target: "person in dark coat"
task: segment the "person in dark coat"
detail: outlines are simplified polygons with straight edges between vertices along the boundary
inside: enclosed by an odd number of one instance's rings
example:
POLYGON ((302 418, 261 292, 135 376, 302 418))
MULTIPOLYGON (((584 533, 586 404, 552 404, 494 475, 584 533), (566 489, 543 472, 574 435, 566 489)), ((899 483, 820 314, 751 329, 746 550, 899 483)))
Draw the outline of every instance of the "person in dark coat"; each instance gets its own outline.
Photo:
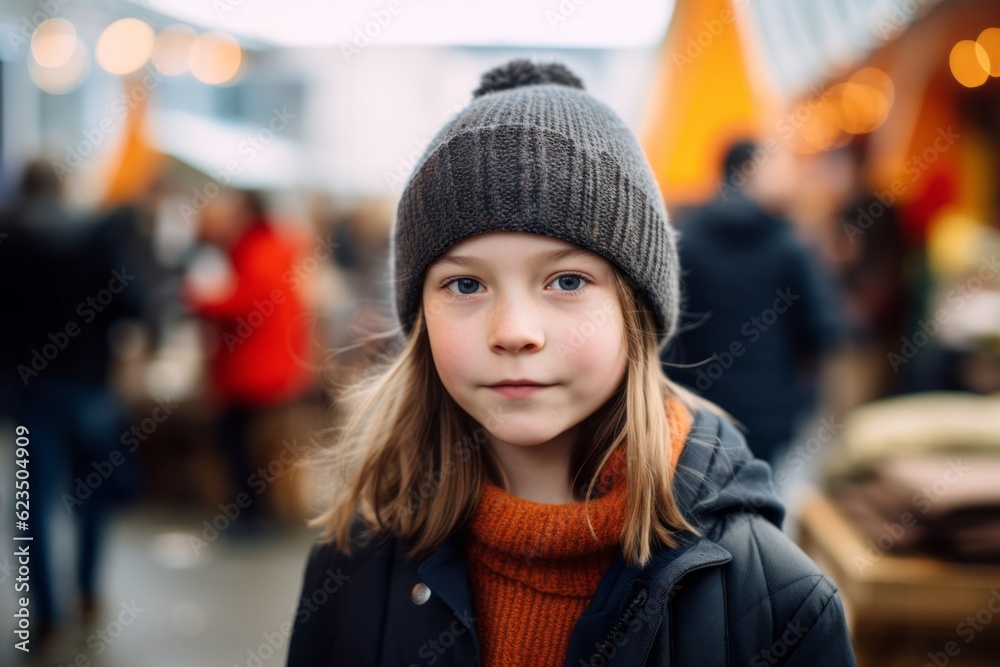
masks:
POLYGON ((401 332, 399 352, 341 396, 344 422, 321 458, 339 479, 329 510, 312 521, 326 530, 309 553, 295 617, 287 623, 289 667, 433 665, 553 667, 584 665, 856 665, 838 587, 779 529, 784 513, 767 463, 753 457, 743 438, 717 407, 673 382, 664 374, 658 356, 677 328, 679 271, 676 247, 659 191, 635 138, 613 111, 583 91, 582 83, 563 66, 514 61, 485 73, 472 102, 432 139, 402 195, 392 241, 395 305, 401 332))
MULTIPOLYGON (((742 435, 728 422, 708 410, 698 410, 689 438, 709 442, 709 447, 685 446, 678 464, 678 503, 704 528, 705 538, 685 536, 678 547, 658 552, 647 567, 628 567, 619 555, 605 573, 592 600, 574 630, 564 665, 633 665, 837 667, 856 664, 836 585, 780 530, 785 510, 776 494, 769 466, 752 455, 742 435)), ((368 666, 422 665, 461 666, 478 665, 478 643, 461 540, 458 536, 420 563, 405 558, 406 545, 394 539, 375 540, 348 558, 329 543, 315 546, 308 558, 288 656, 288 667, 337 665, 368 666), (432 592, 424 603, 419 595, 425 586, 432 592)), ((359 521, 355 539, 362 533, 359 521)))
POLYGON ((31 539, 31 580, 32 648, 40 651, 54 642, 60 627, 68 622, 59 602, 70 593, 57 587, 60 565, 73 558, 80 616, 87 625, 98 619, 101 608, 99 577, 103 544, 113 498, 112 490, 123 483, 109 459, 125 429, 123 402, 111 386, 109 372, 113 357, 111 341, 116 324, 141 318, 148 289, 121 240, 120 230, 106 219, 75 216, 63 206, 60 182, 49 161, 37 159, 26 166, 18 199, 0 215, 0 281, 5 285, 0 322, 0 414, 11 416, 29 445, 27 487, 18 486, 18 501, 30 497, 30 520, 24 530, 31 539), (54 548, 57 512, 68 516, 77 534, 74 550, 54 548))
POLYGON ((788 223, 758 193, 761 179, 767 178, 754 160, 764 152, 752 142, 735 143, 724 160, 726 185, 718 199, 688 215, 680 231, 679 252, 681 263, 682 322, 679 332, 662 356, 670 377, 724 408, 747 428, 746 437, 752 452, 774 465, 778 455, 791 440, 800 419, 814 405, 819 367, 842 337, 832 285, 788 223))

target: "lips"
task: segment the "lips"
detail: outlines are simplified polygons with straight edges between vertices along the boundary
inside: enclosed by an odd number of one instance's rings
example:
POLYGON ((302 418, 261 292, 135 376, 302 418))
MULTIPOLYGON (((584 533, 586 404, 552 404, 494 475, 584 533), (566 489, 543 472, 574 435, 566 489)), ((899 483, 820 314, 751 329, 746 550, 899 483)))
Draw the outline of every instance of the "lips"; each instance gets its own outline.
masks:
POLYGON ((527 379, 506 379, 489 386, 493 388, 504 386, 537 386, 539 387, 552 386, 548 384, 537 382, 527 379))
POLYGON ((522 380, 519 384, 513 384, 501 383, 487 387, 506 398, 515 399, 521 399, 526 398, 543 391, 553 385, 545 385, 522 380))

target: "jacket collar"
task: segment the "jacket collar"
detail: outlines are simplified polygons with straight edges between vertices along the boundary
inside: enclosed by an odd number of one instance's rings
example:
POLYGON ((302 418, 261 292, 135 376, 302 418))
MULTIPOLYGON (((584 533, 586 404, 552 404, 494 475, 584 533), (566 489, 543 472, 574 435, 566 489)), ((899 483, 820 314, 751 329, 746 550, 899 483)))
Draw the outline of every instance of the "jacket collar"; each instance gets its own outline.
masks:
POLYGON ((479 655, 479 645, 474 626, 473 607, 468 572, 461 531, 456 531, 447 542, 422 561, 417 568, 417 572, 422 581, 436 594, 441 598, 469 631, 475 646, 476 655, 479 655), (473 624, 469 623, 466 619, 473 619, 473 624))
MULTIPOLYGON (((627 664, 621 660, 632 660, 638 652, 644 656, 648 651, 667 611, 666 605, 679 581, 692 571, 723 564, 733 559, 730 552, 710 539, 685 533, 675 548, 661 550, 645 567, 627 566, 620 551, 602 578, 596 592, 584 613, 577 621, 569 642, 566 664, 589 663, 591 656, 606 652, 617 632, 627 631, 639 612, 645 621, 637 625, 629 640, 630 647, 627 652, 618 651, 617 659, 606 664, 627 664)), ((457 533, 440 548, 421 562, 417 569, 418 575, 451 610, 469 631, 477 656, 480 649, 475 627, 468 573, 461 537, 457 533)))
MULTIPOLYGON (((696 415, 675 476, 675 496, 682 512, 695 521, 704 536, 697 536, 689 532, 679 533, 677 547, 660 549, 645 567, 627 566, 620 550, 612 564, 604 574, 588 607, 578 621, 571 636, 566 665, 582 658, 584 664, 621 630, 627 628, 641 608, 645 620, 629 639, 630 649, 618 652, 616 658, 606 664, 626 664, 618 661, 646 655, 667 611, 666 604, 685 575, 699 569, 721 565, 733 560, 730 552, 706 536, 723 511, 732 507, 746 489, 741 485, 729 489, 729 480, 739 478, 738 468, 754 468, 753 458, 745 444, 726 431, 726 425, 716 416, 700 410, 696 415)), ((444 545, 422 561, 417 568, 418 575, 447 605, 466 626, 479 653, 479 644, 474 627, 464 619, 473 618, 472 601, 461 531, 457 531, 444 545)), ((746 488, 754 488, 762 471, 752 470, 746 488)))
POLYGON ((567 664, 593 664, 591 658, 597 655, 609 656, 614 653, 614 660, 608 659, 607 665, 625 665, 644 664, 646 655, 668 611, 666 604, 673 595, 680 580, 689 573, 704 568, 723 564, 732 560, 732 553, 711 540, 686 533, 675 548, 661 550, 645 567, 627 566, 621 551, 603 578, 590 604, 575 626, 567 652, 567 664), (628 651, 614 650, 614 637, 629 631, 628 651), (638 617, 643 621, 633 625, 638 617))

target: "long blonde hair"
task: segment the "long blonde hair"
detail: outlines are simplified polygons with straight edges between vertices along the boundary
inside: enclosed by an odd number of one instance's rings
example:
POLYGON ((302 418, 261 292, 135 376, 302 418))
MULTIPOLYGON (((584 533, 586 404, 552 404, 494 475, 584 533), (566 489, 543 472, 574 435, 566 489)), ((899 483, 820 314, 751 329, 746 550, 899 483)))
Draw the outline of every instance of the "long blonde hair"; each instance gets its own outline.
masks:
MULTIPOLYGON (((440 381, 434 365, 422 308, 418 313, 411 334, 400 351, 376 363, 364 377, 344 387, 334 401, 343 415, 342 424, 329 430, 330 442, 320 449, 312 463, 325 473, 330 494, 328 509, 309 523, 323 528, 323 540, 334 542, 343 553, 351 554, 351 529, 358 515, 368 524, 367 537, 386 531, 410 546, 409 558, 422 559, 434 551, 469 520, 477 505, 484 472, 494 479, 503 478, 486 444, 489 434, 455 403, 440 381)), ((626 562, 642 566, 649 561, 657 544, 676 546, 675 531, 701 532, 686 520, 675 501, 671 460, 671 428, 664 402, 672 395, 692 411, 702 407, 719 413, 717 406, 671 381, 662 370, 652 314, 615 268, 613 284, 623 315, 627 365, 623 381, 606 403, 586 420, 591 427, 581 431, 592 435, 579 444, 571 462, 574 489, 579 489, 586 506, 597 486, 603 468, 614 450, 626 441, 626 485, 628 501, 621 545, 626 562)))

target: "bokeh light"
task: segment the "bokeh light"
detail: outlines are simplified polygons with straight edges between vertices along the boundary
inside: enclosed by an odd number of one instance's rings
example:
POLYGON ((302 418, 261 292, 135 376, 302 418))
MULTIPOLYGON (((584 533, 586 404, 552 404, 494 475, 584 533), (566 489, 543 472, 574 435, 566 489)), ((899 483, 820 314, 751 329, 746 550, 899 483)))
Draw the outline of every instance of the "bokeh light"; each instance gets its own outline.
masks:
POLYGON ((193 43, 198 37, 197 33, 191 26, 184 24, 173 24, 164 28, 157 34, 152 54, 152 61, 155 67, 162 73, 175 76, 183 74, 189 71, 189 53, 193 43))
POLYGON ((242 50, 235 38, 228 34, 220 31, 209 31, 198 36, 191 45, 189 53, 189 65, 191 73, 200 81, 210 84, 222 84, 232 81, 240 71, 243 58, 242 50))
POLYGON ((53 18, 44 21, 38 25, 32 35, 30 45, 32 57, 40 67, 55 68, 66 64, 73 55, 77 45, 77 37, 75 28, 68 20, 61 18, 53 18))
POLYGON ((982 85, 988 79, 991 67, 989 57, 985 48, 977 42, 972 40, 961 40, 952 48, 949 58, 949 63, 952 74, 961 85, 971 88, 982 85))
POLYGON ((853 134, 865 134, 873 131, 882 125, 888 116, 895 95, 892 81, 884 71, 874 67, 866 67, 857 72, 837 90, 839 105, 839 126, 846 132, 853 134))
POLYGON ((976 41, 981 46, 988 56, 990 64, 988 69, 990 75, 995 77, 1000 76, 1000 28, 992 27, 982 31, 976 41))
POLYGON ((151 27, 143 21, 133 18, 126 18, 112 23, 102 32, 97 41, 95 49, 95 58, 104 69, 113 74, 126 74, 141 68, 148 60, 153 50, 155 35, 151 27))
POLYGON ((29 74, 33 82, 43 91, 52 94, 65 94, 73 91, 83 83, 90 71, 90 55, 82 40, 76 39, 73 52, 65 62, 56 67, 45 67, 41 65, 33 58, 28 61, 29 74))
POLYGON ((841 146, 846 143, 846 137, 839 127, 841 123, 838 105, 832 100, 821 99, 811 102, 812 111, 803 123, 799 130, 800 141, 796 143, 795 149, 804 154, 811 154, 841 146))

